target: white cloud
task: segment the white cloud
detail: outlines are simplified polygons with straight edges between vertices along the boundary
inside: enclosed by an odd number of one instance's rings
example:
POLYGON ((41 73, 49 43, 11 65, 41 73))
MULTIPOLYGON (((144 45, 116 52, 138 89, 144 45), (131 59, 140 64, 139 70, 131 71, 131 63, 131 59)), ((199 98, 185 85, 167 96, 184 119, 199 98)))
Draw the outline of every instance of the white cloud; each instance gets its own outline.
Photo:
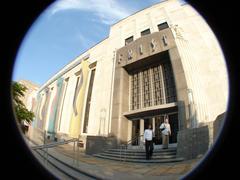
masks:
POLYGON ((124 18, 133 13, 133 11, 129 7, 125 7, 120 4, 119 1, 113 0, 60 0, 56 2, 55 2, 51 8, 50 11, 51 15, 53 15, 61 11, 70 10, 74 9, 77 10, 85 11, 93 13, 99 20, 101 22, 108 25, 112 24, 121 19, 124 18))
POLYGON ((75 41, 76 39, 79 43, 80 41, 81 46, 86 49, 87 48, 88 48, 94 45, 96 42, 88 38, 82 34, 81 33, 77 33, 76 36, 75 41))

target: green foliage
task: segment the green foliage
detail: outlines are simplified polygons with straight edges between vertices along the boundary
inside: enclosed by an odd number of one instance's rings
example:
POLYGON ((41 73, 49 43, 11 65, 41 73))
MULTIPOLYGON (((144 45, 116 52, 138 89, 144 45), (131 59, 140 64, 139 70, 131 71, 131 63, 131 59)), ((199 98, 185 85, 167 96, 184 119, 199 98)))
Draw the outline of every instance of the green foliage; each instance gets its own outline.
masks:
POLYGON ((23 123, 21 122, 25 121, 29 123, 32 122, 32 121, 34 117, 34 113, 28 110, 25 106, 21 99, 21 97, 24 97, 24 92, 28 89, 25 86, 19 83, 15 82, 13 82, 12 85, 13 103, 14 108, 17 119, 19 123, 23 123))

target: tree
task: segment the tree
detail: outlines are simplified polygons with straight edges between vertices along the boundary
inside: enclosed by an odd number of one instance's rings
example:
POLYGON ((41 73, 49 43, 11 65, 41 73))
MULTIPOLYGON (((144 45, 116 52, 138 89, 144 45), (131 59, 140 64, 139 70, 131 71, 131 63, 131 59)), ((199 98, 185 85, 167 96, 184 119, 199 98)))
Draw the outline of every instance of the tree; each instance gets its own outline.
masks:
POLYGON ((21 99, 21 97, 24 97, 24 91, 25 93, 27 89, 28 88, 23 85, 19 83, 15 82, 13 82, 12 85, 13 103, 14 108, 16 116, 18 123, 23 124, 24 121, 28 122, 26 123, 30 123, 32 122, 34 117, 34 113, 28 110, 24 104, 21 99))

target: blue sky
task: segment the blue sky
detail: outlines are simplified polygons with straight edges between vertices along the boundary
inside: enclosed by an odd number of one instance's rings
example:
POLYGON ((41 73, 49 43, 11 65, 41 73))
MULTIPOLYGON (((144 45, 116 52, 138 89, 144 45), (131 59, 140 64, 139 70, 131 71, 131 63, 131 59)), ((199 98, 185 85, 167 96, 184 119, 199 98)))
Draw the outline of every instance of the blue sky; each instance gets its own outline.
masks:
POLYGON ((33 24, 26 35, 19 49, 14 67, 13 80, 18 81, 23 79, 31 81, 39 85, 43 84, 56 73, 82 53, 108 36, 110 26, 120 20, 134 13, 135 12, 150 6, 161 1, 162 0, 59 0, 48 7, 33 24))

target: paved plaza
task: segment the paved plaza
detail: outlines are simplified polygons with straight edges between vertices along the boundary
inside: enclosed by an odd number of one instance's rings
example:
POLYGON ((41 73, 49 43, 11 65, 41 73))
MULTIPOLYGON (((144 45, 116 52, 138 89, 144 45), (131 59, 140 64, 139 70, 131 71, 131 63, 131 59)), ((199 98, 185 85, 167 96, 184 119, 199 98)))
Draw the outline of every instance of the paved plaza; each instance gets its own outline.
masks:
MULTIPOLYGON (((197 163, 199 159, 190 160, 181 162, 171 163, 161 163, 163 164, 155 163, 132 163, 116 161, 109 160, 97 158, 89 155, 87 155, 82 152, 78 153, 79 165, 80 168, 83 168, 83 166, 87 169, 88 173, 95 175, 104 179, 162 179, 179 179, 192 170, 197 163)), ((76 152, 74 155, 73 147, 70 145, 62 145, 52 149, 52 153, 58 156, 67 157, 69 162, 75 158, 76 160, 76 152)))
MULTIPOLYGON (((90 155, 87 155, 76 148, 74 153, 73 144, 65 144, 61 145, 49 149, 48 152, 62 161, 70 165, 79 169, 102 179, 149 179, 147 180, 154 179, 163 179, 163 180, 179 179, 184 176, 193 169, 196 165, 202 158, 179 162, 169 163, 137 163, 116 161, 98 158, 90 155), (76 161, 78 158, 78 162, 76 161)), ((30 147, 36 145, 30 142, 27 137, 27 142, 30 147)), ((37 142, 36 140, 40 139, 41 136, 39 135, 34 136, 35 142, 37 142)))

